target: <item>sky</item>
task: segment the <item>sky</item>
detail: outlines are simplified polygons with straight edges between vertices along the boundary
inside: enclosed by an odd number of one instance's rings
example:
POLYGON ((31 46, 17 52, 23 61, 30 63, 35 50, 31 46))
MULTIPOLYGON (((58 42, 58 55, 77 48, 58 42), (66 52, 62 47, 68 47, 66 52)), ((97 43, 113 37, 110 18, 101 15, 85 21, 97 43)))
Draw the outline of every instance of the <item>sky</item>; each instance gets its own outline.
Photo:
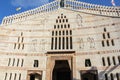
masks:
MULTIPOLYGON (((0 3, 0 22, 1 24, 2 20, 5 16, 7 16, 15 14, 26 11, 32 9, 33 9, 40 6, 48 3, 54 0, 1 0, 0 3), (19 7, 21 7, 21 10, 17 11, 15 10, 19 7)), ((94 4, 96 4, 108 6, 112 6, 111 1, 112 0, 80 0, 78 1, 86 2, 94 4)), ((116 6, 120 6, 120 0, 114 0, 114 1, 116 5, 116 6)))

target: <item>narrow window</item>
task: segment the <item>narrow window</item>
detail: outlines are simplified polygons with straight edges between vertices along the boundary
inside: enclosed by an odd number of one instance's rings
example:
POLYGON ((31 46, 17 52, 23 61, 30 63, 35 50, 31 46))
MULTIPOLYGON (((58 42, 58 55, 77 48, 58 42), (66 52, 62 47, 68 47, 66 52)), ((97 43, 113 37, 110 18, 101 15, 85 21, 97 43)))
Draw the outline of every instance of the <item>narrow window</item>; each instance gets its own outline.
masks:
POLYGON ((102 40, 102 47, 105 47, 104 40, 102 40))
POLYGON ((38 60, 34 60, 34 67, 38 67, 39 65, 39 61, 38 60))
POLYGON ((66 35, 68 35, 68 29, 66 32, 66 35))
POLYGON ((109 40, 105 41, 107 42, 107 46, 111 46, 109 44, 109 40))
POLYGON ((108 76, 106 72, 105 75, 105 80, 108 80, 108 76))
POLYGON ((62 42, 63 42, 63 46, 62 46, 64 50, 64 42, 65 44, 64 40, 64 36, 62 42))
POLYGON ((19 66, 19 58, 17 61, 17 66, 19 66))
POLYGON ((59 31, 59 35, 61 35, 61 31, 59 31))
POLYGON ((23 64, 24 60, 22 58, 21 67, 23 67, 23 64))
POLYGON ((63 24, 65 22, 64 18, 63 20, 63 24))
POLYGON ((113 64, 116 65, 115 57, 113 55, 112 60, 113 58, 113 64))
POLYGON ((66 16, 63 17, 66 18, 66 16))
POLYGON ((111 80, 114 80, 113 74, 111 72, 110 77, 111 75, 111 80))
POLYGON ((56 25, 54 25, 54 29, 56 29, 56 25))
POLYGON ((119 73, 116 73, 116 76, 117 80, 120 80, 120 78, 119 73))
POLYGON ((18 49, 20 49, 20 42, 18 45, 18 49))
POLYGON ((24 44, 22 44, 22 51, 24 48, 24 44))
POLYGON ((65 23, 64 28, 66 28, 66 24, 65 23))
POLYGON ((12 77, 12 73, 10 73, 10 75, 9 80, 11 80, 12 77))
POLYGON ((60 26, 58 24, 57 28, 59 29, 60 26))
POLYGON ((70 35, 72 35, 72 31, 70 29, 70 35))
POLYGON ((23 36, 23 32, 21 32, 21 36, 23 36))
POLYGON ((13 60, 13 62, 12 66, 14 66, 15 61, 15 57, 13 60))
POLYGON ((16 49, 16 42, 14 45, 14 49, 16 49))
POLYGON ((57 49, 57 36, 55 39, 55 49, 57 49))
POLYGON ((102 59, 103 66, 105 66, 105 58, 103 56, 102 59))
POLYGON ((63 35, 65 35, 65 32, 63 30, 63 35))
POLYGON ((24 38, 23 36, 21 42, 23 43, 24 38))
POLYGON ((68 28, 70 28, 70 24, 68 24, 68 28))
POLYGON ((68 19, 66 19, 66 22, 68 22, 68 19))
POLYGON ((61 19, 59 19, 59 23, 61 23, 61 19))
POLYGON ((8 75, 6 72, 4 80, 8 79, 7 78, 7 74, 8 75))
POLYGON ((106 32, 106 28, 104 28, 104 32, 106 32))
POLYGON ((70 37, 70 49, 72 49, 72 37, 70 37))
POLYGON ((69 46, 68 41, 68 37, 66 37, 66 47, 68 50, 69 46))
POLYGON ((115 45, 114 42, 113 38, 111 41, 113 47, 115 45))
POLYGON ((120 56, 118 56, 118 61, 120 65, 120 56))
POLYGON ((90 67, 91 66, 91 62, 90 59, 85 59, 85 67, 90 67))
POLYGON ((21 72, 19 75, 19 80, 21 80, 21 72))
POLYGON ((54 38, 52 38, 51 47, 52 51, 53 50, 53 46, 54 38))
POLYGON ((58 23, 58 20, 56 20, 56 23, 58 23))
POLYGON ((109 67, 111 64, 110 59, 111 58, 107 57, 108 65, 109 67))
POLYGON ((11 58, 9 58, 8 62, 8 66, 10 66, 11 58))
POLYGON ((56 32, 56 37, 57 35, 57 30, 56 32))
POLYGON ((61 49, 61 37, 59 37, 59 49, 61 49))
POLYGON ((108 32, 107 34, 108 38, 110 38, 110 34, 108 32))
POLYGON ((16 76, 17 74, 15 72, 14 80, 16 80, 16 76))
POLYGON ((103 33, 103 39, 105 39, 105 33, 103 33))
POLYGON ((63 25, 61 25, 61 28, 63 28, 63 25))

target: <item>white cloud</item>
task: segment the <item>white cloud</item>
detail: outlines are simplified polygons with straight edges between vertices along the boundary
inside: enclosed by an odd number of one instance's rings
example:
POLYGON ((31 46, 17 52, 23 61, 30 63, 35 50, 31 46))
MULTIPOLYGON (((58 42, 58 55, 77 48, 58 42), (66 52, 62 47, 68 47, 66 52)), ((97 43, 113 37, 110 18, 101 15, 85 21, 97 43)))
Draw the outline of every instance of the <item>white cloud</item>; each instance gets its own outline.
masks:
POLYGON ((49 2, 49 0, 12 0, 12 2, 11 2, 13 6, 19 6, 25 8, 31 7, 35 7, 40 6, 49 2))

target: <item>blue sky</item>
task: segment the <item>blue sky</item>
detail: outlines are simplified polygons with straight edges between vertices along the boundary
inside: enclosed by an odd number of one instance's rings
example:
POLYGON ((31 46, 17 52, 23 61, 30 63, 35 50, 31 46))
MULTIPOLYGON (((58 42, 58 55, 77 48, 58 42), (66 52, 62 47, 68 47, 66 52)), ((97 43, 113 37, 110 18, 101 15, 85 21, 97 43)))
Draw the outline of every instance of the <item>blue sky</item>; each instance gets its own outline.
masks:
MULTIPOLYGON (((3 18, 3 17, 18 13, 31 9, 38 7, 42 5, 50 2, 54 0, 1 0, 0 3, 0 24, 1 22, 3 18), (19 8, 17 7, 21 7, 21 10, 17 11, 16 12, 16 8, 19 8)), ((87 2, 95 4, 105 5, 108 6, 112 6, 111 1, 112 0, 78 0, 80 1, 87 2)), ((116 6, 120 6, 120 0, 115 0, 115 2, 116 6)))

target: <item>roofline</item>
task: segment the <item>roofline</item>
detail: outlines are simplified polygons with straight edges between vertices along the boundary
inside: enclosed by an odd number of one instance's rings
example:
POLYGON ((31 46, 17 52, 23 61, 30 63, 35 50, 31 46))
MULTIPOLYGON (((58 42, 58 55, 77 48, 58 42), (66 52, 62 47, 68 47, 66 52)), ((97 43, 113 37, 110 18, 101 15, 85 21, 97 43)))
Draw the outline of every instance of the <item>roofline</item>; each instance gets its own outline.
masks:
MULTIPOLYGON (((73 10, 78 11, 86 12, 87 13, 91 13, 93 12, 97 14, 111 16, 116 17, 120 17, 120 7, 106 6, 99 5, 87 3, 78 1, 65 0, 64 3, 64 8, 73 10)), ((50 12, 56 10, 60 8, 60 0, 56 0, 56 1, 51 2, 47 4, 41 6, 34 9, 33 9, 20 13, 8 16, 3 18, 2 23, 2 25, 6 24, 10 24, 16 22, 17 20, 20 21, 18 20, 23 20, 28 17, 32 15, 34 15, 39 14, 45 12, 50 12)))

